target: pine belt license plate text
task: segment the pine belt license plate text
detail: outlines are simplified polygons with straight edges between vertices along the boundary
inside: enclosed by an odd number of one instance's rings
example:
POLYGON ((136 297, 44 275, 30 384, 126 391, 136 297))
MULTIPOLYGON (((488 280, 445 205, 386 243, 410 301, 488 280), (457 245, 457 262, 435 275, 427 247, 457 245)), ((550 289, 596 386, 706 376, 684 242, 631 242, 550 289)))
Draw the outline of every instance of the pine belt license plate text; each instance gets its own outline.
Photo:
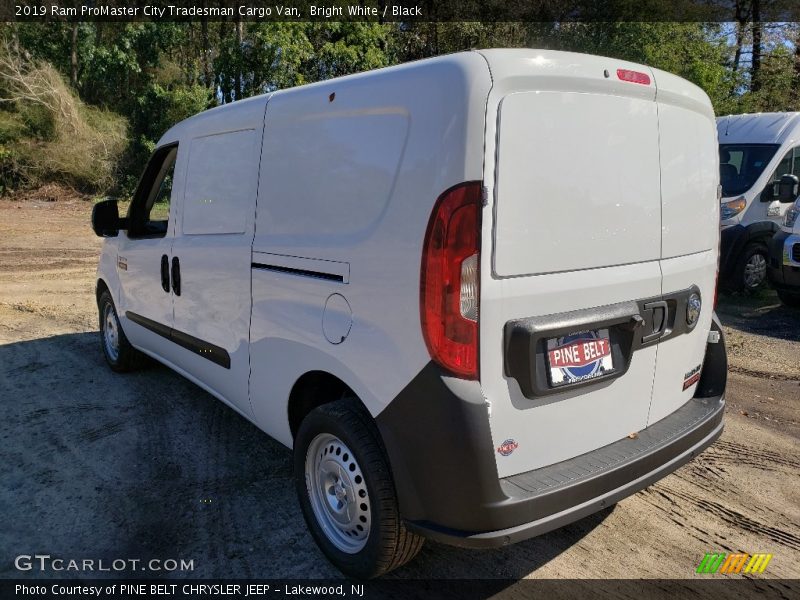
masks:
POLYGON ((547 362, 550 385, 556 387, 602 377, 613 372, 614 368, 608 329, 581 332, 558 338, 551 338, 547 340, 547 362))

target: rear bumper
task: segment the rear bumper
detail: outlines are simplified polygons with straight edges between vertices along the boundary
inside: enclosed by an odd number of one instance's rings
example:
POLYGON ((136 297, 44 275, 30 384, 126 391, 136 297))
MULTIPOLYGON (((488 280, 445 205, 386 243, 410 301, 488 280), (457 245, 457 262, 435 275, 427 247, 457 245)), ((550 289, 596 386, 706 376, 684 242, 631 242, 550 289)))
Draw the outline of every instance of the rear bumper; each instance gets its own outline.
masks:
MULTIPOLYGON (((592 514, 644 488, 683 465, 716 440, 722 433, 727 362, 723 338, 717 344, 708 344, 702 375, 694 398, 672 414, 638 433, 635 439, 625 438, 586 454, 550 466, 502 479, 498 478, 485 402, 471 382, 454 382, 440 376, 430 364, 376 420, 386 445, 400 502, 400 510, 409 529, 431 539, 458 546, 480 548, 502 546, 542 534, 592 514)), ((714 329, 721 330, 715 318, 714 329)))
POLYGON ((768 264, 768 276, 773 287, 795 293, 800 291, 800 260, 795 260, 796 253, 795 246, 800 246, 800 235, 789 233, 785 231, 781 231, 772 238, 770 245, 770 258, 768 264))
POLYGON ((673 414, 641 432, 636 440, 624 439, 585 455, 548 467, 500 480, 502 489, 507 493, 507 502, 488 510, 515 512, 528 520, 520 525, 486 532, 455 531, 429 523, 408 523, 409 528, 427 537, 453 545, 477 548, 495 547, 513 543, 551 531, 601 510, 650 485, 686 463, 715 441, 723 431, 724 399, 720 397, 692 400, 673 414))

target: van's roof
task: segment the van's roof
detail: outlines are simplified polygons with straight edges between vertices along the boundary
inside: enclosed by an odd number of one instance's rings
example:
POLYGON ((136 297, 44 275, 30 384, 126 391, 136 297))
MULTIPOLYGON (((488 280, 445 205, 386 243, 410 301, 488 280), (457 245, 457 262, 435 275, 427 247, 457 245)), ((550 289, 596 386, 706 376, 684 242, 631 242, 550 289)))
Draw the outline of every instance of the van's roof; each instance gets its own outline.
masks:
POLYGON ((783 144, 786 140, 796 138, 800 135, 800 112, 774 112, 770 113, 759 113, 722 116, 717 118, 719 144, 732 143, 764 143, 783 144))
MULTIPOLYGON (((220 106, 191 117, 172 127, 161 139, 158 145, 170 143, 187 134, 202 135, 223 123, 226 130, 253 128, 263 116, 263 110, 269 97, 273 95, 295 94, 337 86, 374 77, 383 77, 390 73, 417 72, 422 77, 434 70, 441 72, 456 70, 466 79, 489 78, 495 83, 520 76, 563 79, 572 90, 578 80, 605 92, 654 99, 656 88, 662 96, 684 105, 693 104, 695 109, 704 112, 712 110, 706 93, 690 82, 660 70, 622 60, 585 54, 527 48, 501 49, 467 51, 434 57, 281 90, 220 106), (653 77, 653 84, 632 86, 615 78, 609 79, 609 72, 619 68, 640 71, 653 77)), ((446 78, 438 76, 431 80, 445 82, 446 78)))

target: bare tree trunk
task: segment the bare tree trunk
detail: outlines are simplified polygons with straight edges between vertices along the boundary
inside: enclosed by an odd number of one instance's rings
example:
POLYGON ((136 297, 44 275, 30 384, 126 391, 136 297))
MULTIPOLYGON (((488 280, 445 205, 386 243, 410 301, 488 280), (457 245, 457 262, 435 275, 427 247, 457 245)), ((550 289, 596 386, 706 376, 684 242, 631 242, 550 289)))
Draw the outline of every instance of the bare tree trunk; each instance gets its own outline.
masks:
MULTIPOLYGON (((231 102, 230 72, 225 72, 224 69, 216 73, 216 80, 218 81, 222 98, 222 103, 225 104, 231 102)), ((227 52, 227 39, 228 21, 223 20, 219 22, 219 47, 227 52)))
POLYGON ((71 55, 71 83, 73 88, 77 89, 78 77, 78 23, 74 22, 72 26, 71 55))
POLYGON ((752 38, 753 36, 752 45, 751 84, 751 92, 757 92, 761 87, 761 71, 762 39, 763 25, 760 18, 760 0, 753 0, 752 7, 752 38))
POLYGON ((236 54, 235 82, 234 87, 235 88, 236 100, 240 100, 242 97, 242 55, 243 33, 243 22, 240 20, 236 20, 236 41, 237 45, 236 54))
POLYGON ((800 107, 800 31, 799 29, 795 40, 794 63, 793 62, 792 93, 794 106, 792 108, 797 111, 800 107))
POLYGON ((735 50, 732 68, 732 71, 734 75, 738 72, 741 58, 743 39, 743 31, 744 27, 742 23, 738 21, 737 26, 735 45, 735 50))
POLYGON ((735 52, 732 67, 733 80, 731 90, 732 94, 736 93, 739 85, 737 78, 741 64, 746 27, 750 18, 750 6, 746 0, 736 0, 735 4, 734 17, 736 24, 735 52))
POLYGON ((11 40, 12 48, 15 54, 19 53, 18 25, 16 20, 11 23, 11 40))
POLYGON ((743 10, 741 0, 736 0, 735 5, 734 19, 737 24, 736 28, 735 51, 732 69, 734 75, 738 72, 740 64, 743 44, 744 32, 748 17, 743 10))
POLYGON ((201 18, 201 37, 202 61, 204 81, 204 85, 208 87, 214 86, 213 85, 209 56, 209 42, 208 21, 206 17, 201 18))

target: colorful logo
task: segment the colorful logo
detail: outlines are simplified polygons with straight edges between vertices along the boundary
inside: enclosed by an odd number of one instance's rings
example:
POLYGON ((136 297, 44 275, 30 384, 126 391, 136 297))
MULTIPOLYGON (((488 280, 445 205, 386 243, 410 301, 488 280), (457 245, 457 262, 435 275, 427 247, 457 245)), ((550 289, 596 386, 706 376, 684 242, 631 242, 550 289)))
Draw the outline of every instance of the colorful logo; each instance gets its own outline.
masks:
POLYGON ((513 439, 507 439, 497 448, 497 452, 503 456, 508 456, 514 452, 518 448, 519 444, 513 439))
POLYGON ((566 336, 556 340, 555 347, 548 348, 548 355, 552 384, 557 385, 563 383, 590 379, 611 372, 613 368, 610 343, 608 338, 599 336, 596 332, 583 332, 566 336))
POLYGON ((706 574, 721 573, 725 574, 730 573, 738 574, 741 573, 763 573, 767 566, 773 556, 772 554, 760 553, 753 554, 743 553, 734 554, 718 553, 706 553, 703 559, 697 568, 696 573, 706 574))
POLYGON ((685 374, 684 378, 683 387, 684 391, 699 381, 701 376, 701 365, 697 365, 695 368, 685 374))

